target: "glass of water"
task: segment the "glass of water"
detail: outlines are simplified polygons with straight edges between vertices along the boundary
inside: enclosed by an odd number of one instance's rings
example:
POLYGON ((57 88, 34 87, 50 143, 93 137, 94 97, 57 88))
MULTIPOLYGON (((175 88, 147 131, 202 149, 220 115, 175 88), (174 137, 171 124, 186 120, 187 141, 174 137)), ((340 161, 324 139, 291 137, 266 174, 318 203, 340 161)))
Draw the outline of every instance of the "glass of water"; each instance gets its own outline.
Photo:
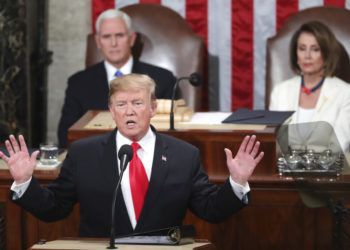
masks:
POLYGON ((40 145, 40 163, 43 165, 53 165, 58 163, 58 148, 57 144, 53 143, 43 143, 41 144, 40 145))

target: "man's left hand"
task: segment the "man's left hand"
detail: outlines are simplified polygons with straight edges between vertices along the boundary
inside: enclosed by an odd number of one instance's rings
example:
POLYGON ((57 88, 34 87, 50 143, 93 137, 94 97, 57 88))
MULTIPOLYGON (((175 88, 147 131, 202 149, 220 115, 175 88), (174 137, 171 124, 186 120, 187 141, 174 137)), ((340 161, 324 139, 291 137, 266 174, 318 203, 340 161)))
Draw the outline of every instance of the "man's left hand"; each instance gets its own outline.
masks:
POLYGON ((256 135, 246 136, 242 142, 238 151, 235 157, 233 159, 231 150, 226 148, 225 149, 227 164, 231 177, 235 182, 244 186, 247 182, 249 178, 252 174, 255 168, 260 161, 264 157, 264 152, 259 152, 260 142, 256 140, 256 135))

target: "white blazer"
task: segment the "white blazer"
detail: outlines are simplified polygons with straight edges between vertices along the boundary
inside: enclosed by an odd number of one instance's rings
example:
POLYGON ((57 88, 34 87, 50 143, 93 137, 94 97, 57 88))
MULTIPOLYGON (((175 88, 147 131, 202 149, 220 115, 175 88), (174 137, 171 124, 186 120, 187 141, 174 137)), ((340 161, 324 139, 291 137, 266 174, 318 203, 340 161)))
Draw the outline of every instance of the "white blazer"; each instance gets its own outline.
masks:
MULTIPOLYGON (((314 115, 311 117, 310 122, 323 121, 328 122, 334 129, 339 142, 342 148, 346 152, 348 152, 350 144, 350 84, 347 83, 336 77, 326 77, 326 78, 322 86, 319 98, 317 102, 314 115)), ((297 123, 298 119, 299 96, 301 85, 301 77, 297 76, 282 83, 277 85, 273 90, 271 96, 269 109, 279 111, 296 111, 291 118, 290 124, 297 123)))

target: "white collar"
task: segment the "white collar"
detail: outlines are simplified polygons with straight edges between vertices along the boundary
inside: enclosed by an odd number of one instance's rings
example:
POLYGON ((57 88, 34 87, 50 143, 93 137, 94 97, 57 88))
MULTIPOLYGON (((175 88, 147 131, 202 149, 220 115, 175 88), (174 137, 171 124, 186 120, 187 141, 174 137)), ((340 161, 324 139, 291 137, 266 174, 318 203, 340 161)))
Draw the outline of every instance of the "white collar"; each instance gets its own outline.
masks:
POLYGON ((127 62, 119 69, 116 68, 110 63, 106 60, 104 60, 104 65, 107 73, 107 77, 108 83, 116 77, 114 75, 117 70, 122 71, 120 72, 124 75, 129 74, 132 72, 133 61, 134 61, 132 56, 130 56, 127 62))
MULTIPOLYGON (((152 130, 150 126, 146 134, 141 140, 137 141, 141 147, 146 153, 148 149, 149 150, 154 150, 146 146, 151 144, 149 143, 154 140, 156 139, 155 134, 152 130)), ((130 145, 131 145, 132 141, 120 133, 118 129, 117 131, 116 137, 117 143, 117 152, 118 152, 121 146, 125 144, 130 145)))

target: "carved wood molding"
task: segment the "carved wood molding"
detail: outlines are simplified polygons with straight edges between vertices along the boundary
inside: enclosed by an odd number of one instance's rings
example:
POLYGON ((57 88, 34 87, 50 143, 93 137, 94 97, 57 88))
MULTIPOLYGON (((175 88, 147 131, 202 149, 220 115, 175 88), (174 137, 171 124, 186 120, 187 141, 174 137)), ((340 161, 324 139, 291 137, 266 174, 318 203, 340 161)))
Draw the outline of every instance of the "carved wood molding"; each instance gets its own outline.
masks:
POLYGON ((27 90, 26 77, 26 39, 25 6, 22 0, 7 0, 0 3, 0 136, 3 137, 11 133, 26 133, 27 102, 27 98, 26 94, 27 90))

